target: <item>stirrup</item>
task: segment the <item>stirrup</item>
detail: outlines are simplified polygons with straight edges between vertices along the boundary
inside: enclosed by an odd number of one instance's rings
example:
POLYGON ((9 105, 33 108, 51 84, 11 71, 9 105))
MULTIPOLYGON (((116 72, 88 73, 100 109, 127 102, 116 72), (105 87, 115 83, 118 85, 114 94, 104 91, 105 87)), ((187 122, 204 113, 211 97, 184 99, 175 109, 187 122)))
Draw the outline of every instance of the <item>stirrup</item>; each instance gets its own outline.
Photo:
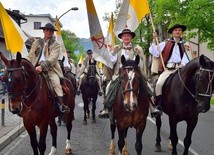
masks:
POLYGON ((79 88, 76 92, 77 95, 80 95, 80 91, 79 88))
POLYGON ((59 107, 61 112, 64 114, 68 114, 70 112, 70 108, 68 106, 64 105, 60 105, 59 107))
POLYGON ((162 108, 159 106, 155 107, 155 108, 153 112, 151 112, 151 116, 156 118, 157 117, 162 115, 162 108))
POLYGON ((104 110, 101 110, 99 115, 97 116, 100 118, 109 118, 109 115, 107 110, 106 109, 102 109, 104 110))
POLYGON ((99 93, 99 96, 101 96, 103 95, 103 92, 99 91, 98 95, 99 93))

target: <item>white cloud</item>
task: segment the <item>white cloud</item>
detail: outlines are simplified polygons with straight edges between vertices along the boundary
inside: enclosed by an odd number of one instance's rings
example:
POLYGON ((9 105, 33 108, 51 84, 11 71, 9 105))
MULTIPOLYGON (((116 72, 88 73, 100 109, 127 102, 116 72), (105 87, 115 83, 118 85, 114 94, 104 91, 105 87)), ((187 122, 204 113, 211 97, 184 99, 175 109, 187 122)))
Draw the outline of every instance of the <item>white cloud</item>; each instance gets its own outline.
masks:
MULTIPOLYGON (((75 33, 78 37, 83 38, 89 38, 90 34, 88 24, 87 14, 85 0, 45 0, 47 1, 41 0, 1 0, 1 2, 6 9, 16 10, 20 10, 21 13, 26 14, 51 14, 52 17, 58 16, 59 17, 60 16, 68 10, 73 7, 77 7, 80 9, 76 11, 72 10, 64 15, 60 20, 63 25, 63 29, 69 29, 70 31, 75 33)), ((104 34, 105 36, 107 32, 108 22, 104 22, 102 17, 103 17, 105 12, 109 13, 114 11, 115 9, 115 0, 93 0, 96 9, 100 22, 104 34)))

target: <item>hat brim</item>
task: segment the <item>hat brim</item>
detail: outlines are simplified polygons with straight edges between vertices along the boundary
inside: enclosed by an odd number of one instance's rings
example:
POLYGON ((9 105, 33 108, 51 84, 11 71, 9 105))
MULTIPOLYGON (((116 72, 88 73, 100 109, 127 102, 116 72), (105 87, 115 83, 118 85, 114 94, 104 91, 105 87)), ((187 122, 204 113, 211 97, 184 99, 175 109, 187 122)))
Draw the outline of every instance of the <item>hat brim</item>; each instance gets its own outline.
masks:
POLYGON ((122 39, 122 35, 125 34, 131 34, 133 40, 134 36, 135 38, 135 33, 133 32, 123 32, 119 34, 118 33, 118 37, 121 39, 122 39))
POLYGON ((186 26, 184 25, 175 25, 169 29, 168 32, 168 33, 172 34, 172 31, 176 28, 181 28, 183 33, 186 29, 186 26))
POLYGON ((49 29, 54 31, 58 31, 56 29, 45 27, 41 27, 38 29, 44 29, 42 30, 47 29, 49 29))

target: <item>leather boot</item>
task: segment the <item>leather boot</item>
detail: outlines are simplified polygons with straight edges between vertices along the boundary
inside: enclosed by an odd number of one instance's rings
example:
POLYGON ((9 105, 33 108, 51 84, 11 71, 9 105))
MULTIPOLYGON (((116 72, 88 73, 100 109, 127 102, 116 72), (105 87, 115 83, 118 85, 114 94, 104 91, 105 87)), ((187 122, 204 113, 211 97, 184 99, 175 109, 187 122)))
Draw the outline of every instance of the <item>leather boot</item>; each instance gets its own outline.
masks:
POLYGON ((157 117, 158 115, 162 115, 162 110, 161 105, 162 99, 162 95, 158 95, 160 96, 156 96, 156 105, 155 103, 156 106, 154 108, 155 113, 153 114, 155 114, 154 117, 157 117))
POLYGON ((64 97, 59 96, 57 97, 58 101, 58 105, 60 110, 63 114, 68 114, 70 112, 70 108, 68 106, 64 105, 63 98, 64 97))

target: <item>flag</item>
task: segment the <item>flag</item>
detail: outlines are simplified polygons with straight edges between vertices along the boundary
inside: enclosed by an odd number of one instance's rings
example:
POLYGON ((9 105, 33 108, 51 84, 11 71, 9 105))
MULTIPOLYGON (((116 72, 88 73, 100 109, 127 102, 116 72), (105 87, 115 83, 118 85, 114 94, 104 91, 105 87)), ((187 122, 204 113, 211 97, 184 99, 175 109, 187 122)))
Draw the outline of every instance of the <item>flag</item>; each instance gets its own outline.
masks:
POLYGON ((82 53, 78 62, 78 65, 83 63, 83 55, 82 53))
POLYGON ((102 70, 103 66, 102 62, 98 62, 98 66, 100 70, 101 68, 102 70))
POLYGON ((26 42, 27 38, 21 29, 18 25, 8 14, 1 3, 0 4, 0 19, 2 26, 4 37, 5 39, 6 49, 12 53, 12 54, 16 54, 17 52, 21 52, 22 56, 22 57, 26 57, 28 54, 27 49, 25 45, 25 40, 26 42))
POLYGON ((144 18, 146 14, 150 13, 149 5, 147 0, 124 0, 122 5, 117 19, 117 23, 115 27, 115 35, 118 35, 123 29, 127 28, 134 32, 137 28, 141 22, 142 18, 144 18))
POLYGON ((114 30, 114 34, 118 37, 118 34, 122 32, 122 30, 126 28, 128 26, 126 25, 127 19, 129 6, 130 0, 124 0, 121 6, 117 19, 114 30))
POLYGON ((64 56, 65 59, 63 63, 64 67, 69 67, 70 69, 70 66, 67 54, 64 43, 62 37, 61 33, 61 29, 58 18, 56 15, 56 29, 57 27, 56 35, 56 39, 57 41, 60 45, 60 50, 59 59, 62 60, 64 56))
POLYGON ((95 60, 98 61, 102 62, 102 63, 111 68, 113 68, 113 65, 111 61, 110 60, 109 52, 107 46, 107 45, 105 41, 99 21, 93 2, 93 0, 86 0, 86 4, 88 17, 89 26, 90 30, 90 34, 93 47, 93 55, 95 60))
POLYGON ((112 12, 111 17, 109 23, 108 34, 107 32, 106 42, 108 46, 109 51, 115 44, 117 42, 115 40, 115 36, 113 31, 114 27, 113 14, 112 12))

